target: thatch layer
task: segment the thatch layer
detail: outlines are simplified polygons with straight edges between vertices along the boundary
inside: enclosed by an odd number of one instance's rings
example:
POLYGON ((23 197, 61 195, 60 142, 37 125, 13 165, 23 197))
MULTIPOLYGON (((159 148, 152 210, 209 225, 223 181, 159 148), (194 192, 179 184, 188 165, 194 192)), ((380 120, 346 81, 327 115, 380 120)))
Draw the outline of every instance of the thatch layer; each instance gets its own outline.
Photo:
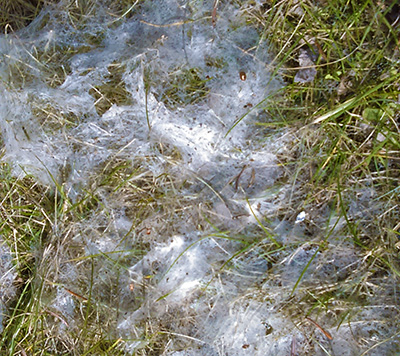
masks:
POLYGON ((26 26, 36 17, 46 1, 47 0, 0 0, 0 24, 2 31, 10 32, 11 31, 15 31, 26 26))

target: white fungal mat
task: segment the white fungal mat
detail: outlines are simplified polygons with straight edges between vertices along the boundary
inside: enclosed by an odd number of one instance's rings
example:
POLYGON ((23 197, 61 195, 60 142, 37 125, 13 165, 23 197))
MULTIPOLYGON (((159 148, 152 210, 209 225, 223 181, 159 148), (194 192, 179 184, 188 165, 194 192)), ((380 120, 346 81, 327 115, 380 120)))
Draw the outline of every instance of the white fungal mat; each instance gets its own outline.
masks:
MULTIPOLYGON (((63 9, 63 3, 46 7, 31 25, 17 33, 0 37, 0 130, 5 149, 4 160, 12 164, 14 175, 33 174, 38 182, 62 189, 73 205, 93 189, 96 201, 81 221, 70 223, 66 218, 54 222, 52 243, 42 251, 41 262, 46 308, 61 318, 48 317, 57 337, 67 339, 82 327, 82 307, 89 297, 103 330, 101 335, 114 340, 121 338, 126 354, 144 351, 150 345, 161 355, 261 355, 358 355, 369 346, 358 343, 364 336, 377 332, 377 338, 391 333, 391 327, 370 311, 360 308, 354 324, 344 322, 340 327, 329 309, 317 318, 321 328, 332 336, 332 340, 304 317, 301 301, 292 290, 308 263, 314 259, 302 281, 307 285, 334 284, 349 275, 361 263, 353 246, 335 237, 329 243, 335 246, 333 254, 327 255, 308 239, 303 222, 309 217, 305 212, 293 212, 291 222, 282 218, 279 211, 291 188, 278 181, 283 173, 276 155, 285 151, 293 138, 283 131, 267 135, 260 123, 265 122, 268 99, 283 86, 278 77, 272 77, 268 44, 256 28, 246 21, 246 3, 219 1, 214 26, 212 19, 213 1, 139 0, 125 19, 112 17, 106 1, 100 1, 85 22, 74 22, 63 9), (110 189, 96 178, 123 163, 139 173, 127 178, 123 188, 110 189), (101 90, 107 86, 124 89, 120 103, 108 102, 101 90), (137 198, 135 190, 147 193, 147 204, 137 198)), ((371 351, 368 355, 382 355, 393 346, 390 342, 371 351)), ((298 294, 305 291, 300 283, 298 294)))

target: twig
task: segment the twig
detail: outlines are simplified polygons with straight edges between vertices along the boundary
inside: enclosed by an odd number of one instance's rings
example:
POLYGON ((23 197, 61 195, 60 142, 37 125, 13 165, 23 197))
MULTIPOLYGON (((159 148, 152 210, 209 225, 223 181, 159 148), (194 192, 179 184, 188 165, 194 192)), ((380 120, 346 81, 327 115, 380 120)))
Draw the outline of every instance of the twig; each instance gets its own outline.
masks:
POLYGON ((311 318, 307 317, 305 317, 305 319, 312 323, 315 326, 330 340, 334 339, 333 338, 329 332, 325 330, 318 324, 313 320, 311 318))
POLYGON ((80 295, 66 288, 64 288, 67 292, 74 296, 83 300, 83 301, 87 301, 88 300, 87 298, 80 295))
POLYGON ((217 15, 217 9, 219 1, 220 0, 215 0, 213 5, 212 16, 212 25, 214 29, 216 25, 217 15))
POLYGON ((290 356, 295 356, 296 352, 296 339, 294 335, 292 337, 291 347, 291 351, 290 356))

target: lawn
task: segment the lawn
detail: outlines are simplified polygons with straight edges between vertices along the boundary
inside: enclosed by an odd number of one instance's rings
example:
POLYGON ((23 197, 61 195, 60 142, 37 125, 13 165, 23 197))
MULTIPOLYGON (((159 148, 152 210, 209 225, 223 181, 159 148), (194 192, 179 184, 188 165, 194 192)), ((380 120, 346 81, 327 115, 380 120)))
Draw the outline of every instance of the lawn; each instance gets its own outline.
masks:
POLYGON ((2 29, 0 67, 2 102, 0 106, 0 199, 1 285, 3 324, 0 347, 3 355, 283 355, 395 355, 400 353, 399 267, 400 239, 400 163, 399 64, 400 7, 396 1, 315 0, 271 1, 196 1, 171 5, 170 1, 110 0, 17 1, 0 1, 2 29))

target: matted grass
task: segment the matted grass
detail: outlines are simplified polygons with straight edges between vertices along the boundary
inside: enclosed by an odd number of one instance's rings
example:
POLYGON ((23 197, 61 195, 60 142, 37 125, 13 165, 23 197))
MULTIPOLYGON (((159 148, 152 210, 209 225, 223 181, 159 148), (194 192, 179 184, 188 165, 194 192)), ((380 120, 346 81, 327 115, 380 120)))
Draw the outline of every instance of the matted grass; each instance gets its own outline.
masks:
MULTIPOLYGON (((281 158, 287 169, 287 178, 293 187, 289 200, 291 206, 286 216, 302 211, 307 213, 306 222, 311 228, 324 225, 326 208, 334 213, 336 219, 344 219, 340 231, 346 242, 357 246, 361 262, 348 280, 335 285, 322 285, 313 291, 299 280, 292 293, 306 294, 301 303, 304 312, 317 308, 325 312, 338 303, 344 306, 340 323, 351 321, 356 309, 361 308, 369 297, 379 299, 378 295, 383 292, 382 307, 395 301, 400 273, 399 256, 400 222, 399 203, 400 153, 399 86, 400 74, 398 70, 399 50, 399 7, 396 1, 378 3, 371 1, 300 1, 268 1, 262 8, 248 8, 248 17, 260 25, 263 33, 275 49, 276 55, 271 65, 276 72, 285 76, 287 84, 277 101, 265 109, 271 116, 263 125, 269 128, 285 127, 296 131, 297 142, 292 146, 292 155, 281 158), (299 62, 300 50, 305 50, 313 68, 315 77, 308 82, 296 82, 296 74, 304 69, 299 62), (311 309, 304 300, 316 302, 311 309)), ((329 251, 332 230, 327 229, 317 252, 329 251)), ((313 265, 314 254, 301 276, 313 265)))
MULTIPOLYGON (((266 118, 257 124, 264 127, 266 136, 279 130, 285 130, 293 136, 293 144, 279 159, 285 171, 282 181, 291 185, 285 205, 280 208, 275 217, 293 222, 300 211, 306 213, 304 224, 309 239, 292 241, 282 246, 265 226, 270 222, 261 218, 256 235, 224 263, 215 275, 224 279, 235 264, 248 262, 251 252, 270 260, 271 270, 266 274, 265 284, 270 287, 278 286, 282 277, 279 266, 304 253, 308 259, 293 288, 284 291, 279 308, 299 328, 305 328, 310 341, 305 350, 311 353, 317 342, 304 324, 304 316, 318 316, 321 322, 334 328, 368 319, 362 312, 387 308, 395 314, 400 273, 399 258, 400 238, 399 187, 400 170, 399 69, 399 10, 397 2, 351 1, 299 1, 267 1, 261 6, 249 1, 238 2, 247 18, 271 45, 275 58, 268 64, 273 72, 284 77, 287 85, 267 104, 261 103, 266 118), (330 261, 348 253, 347 246, 355 247, 351 263, 344 262, 335 280, 324 281, 326 270, 333 267, 330 261), (302 52, 314 70, 304 74, 310 81, 296 79, 296 74, 307 69, 298 59, 302 52), (311 281, 304 278, 311 269, 316 280, 311 281)), ((57 274, 61 263, 76 263, 91 276, 102 268, 110 268, 117 276, 103 283, 115 284, 112 289, 117 294, 119 273, 144 255, 152 241, 138 240, 135 247, 82 258, 83 244, 66 242, 69 236, 76 231, 95 239, 95 232, 83 227, 87 218, 101 230, 111 218, 102 201, 102 191, 113 192, 109 196, 127 209, 127 215, 133 222, 130 233, 142 227, 141 222, 156 210, 167 231, 169 220, 191 203, 174 196, 177 184, 187 184, 167 174, 156 177, 136 162, 111 162, 95 172, 87 194, 72 203, 61 182, 56 184, 56 191, 40 186, 33 177, 14 178, 5 164, 1 166, 1 211, 0 232, 13 253, 18 272, 17 287, 18 297, 10 307, 10 314, 2 334, 1 349, 4 354, 46 355, 57 350, 59 355, 122 355, 125 341, 107 334, 114 325, 109 317, 117 311, 107 309, 105 298, 90 280, 78 281, 71 287, 61 278, 58 285, 48 283, 48 276, 57 274), (75 317, 80 321, 61 339, 55 320, 71 324, 54 310, 46 309, 45 299, 56 293, 64 293, 74 300, 81 314, 75 317)), ((206 82, 196 70, 178 70, 171 74, 171 84, 160 99, 174 108, 201 100, 207 93, 206 82)), ((113 105, 129 105, 129 98, 121 79, 123 68, 116 63, 103 85, 93 88, 97 112, 102 115, 113 105)), ((168 332, 149 323, 145 325, 146 335, 140 355, 160 354, 169 340, 168 332)), ((70 21, 78 27, 89 20, 96 1, 70 1, 69 6, 70 21)), ((133 15, 135 2, 131 1, 116 1, 109 7, 117 22, 133 15)), ((53 108, 38 108, 37 112, 51 128, 61 126, 70 119, 53 112, 53 108)), ((381 343, 394 341, 400 332, 398 322, 386 340, 376 341, 376 334, 358 336, 365 340, 364 355, 381 343)), ((43 81, 54 87, 62 84, 69 68, 56 67, 43 81)), ((9 17, 1 20, 4 25, 23 26, 29 16, 22 12, 19 18, 9 17)), ((47 65, 54 52, 38 53, 37 59, 47 65)), ((179 153, 171 152, 171 166, 178 165, 179 153)), ((262 290, 257 296, 267 303, 270 297, 262 290)), ((208 225, 207 217, 201 216, 198 225, 208 225)), ((30 3, 25 5, 34 14, 38 8, 30 3)), ((167 154, 161 145, 160 154, 167 154)), ((61 59, 69 54, 59 53, 61 59)))
POLYGON ((7 33, 11 31, 15 31, 22 28, 30 23, 38 14, 43 5, 46 3, 54 2, 54 0, 0 0, 0 28, 7 33))
POLYGON ((319 2, 297 1, 293 2, 270 2, 258 13, 251 12, 249 16, 263 25, 263 32, 276 49, 277 55, 274 60, 275 70, 284 74, 288 83, 283 92, 284 101, 280 100, 276 106, 265 108, 271 114, 266 126, 279 126, 294 127, 298 132, 298 144, 293 146, 293 151, 300 160, 300 165, 287 160, 289 178, 298 189, 292 201, 299 209, 318 211, 324 205, 329 205, 346 219, 349 237, 368 254, 380 245, 390 257, 386 267, 391 266, 392 272, 399 276, 398 266, 392 263, 399 251, 394 245, 398 242, 399 218, 398 211, 399 197, 397 190, 400 175, 399 104, 398 100, 400 74, 397 69, 399 28, 396 21, 400 14, 397 2, 377 4, 371 1, 339 1, 319 2), (296 71, 303 70, 296 61, 301 48, 305 49, 315 64, 315 79, 307 83, 294 83, 296 71), (349 211, 351 203, 365 205, 366 210, 358 212, 363 216, 355 216, 349 211), (362 191, 371 191, 372 197, 362 196, 362 191))

